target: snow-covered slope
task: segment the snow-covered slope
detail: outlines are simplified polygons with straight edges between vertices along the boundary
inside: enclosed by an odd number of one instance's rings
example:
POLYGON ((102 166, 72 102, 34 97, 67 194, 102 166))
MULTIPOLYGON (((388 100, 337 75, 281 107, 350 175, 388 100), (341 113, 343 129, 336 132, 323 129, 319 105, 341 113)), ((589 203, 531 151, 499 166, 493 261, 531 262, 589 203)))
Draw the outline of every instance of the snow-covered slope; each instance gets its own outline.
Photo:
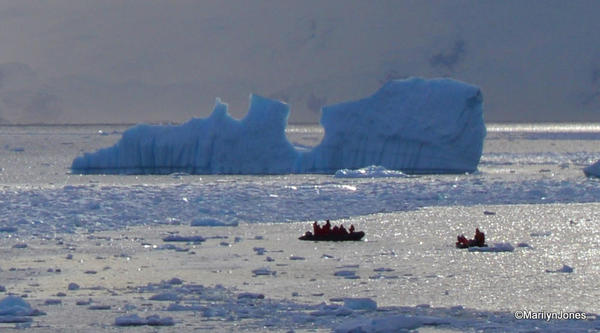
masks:
POLYGON ((290 108, 284 103, 253 95, 248 115, 239 122, 227 115, 227 106, 218 100, 212 115, 205 119, 194 119, 180 126, 159 126, 139 125, 127 130, 115 146, 76 158, 71 166, 74 173, 126 173, 159 174, 182 172, 198 174, 271 174, 294 173, 333 173, 339 169, 381 165, 388 169, 399 170, 411 173, 458 173, 475 171, 480 158, 486 131, 482 115, 482 95, 477 87, 449 79, 413 79, 390 81, 372 96, 361 100, 324 107, 321 122, 326 132, 322 143, 308 152, 298 152, 286 139, 285 128, 290 108))

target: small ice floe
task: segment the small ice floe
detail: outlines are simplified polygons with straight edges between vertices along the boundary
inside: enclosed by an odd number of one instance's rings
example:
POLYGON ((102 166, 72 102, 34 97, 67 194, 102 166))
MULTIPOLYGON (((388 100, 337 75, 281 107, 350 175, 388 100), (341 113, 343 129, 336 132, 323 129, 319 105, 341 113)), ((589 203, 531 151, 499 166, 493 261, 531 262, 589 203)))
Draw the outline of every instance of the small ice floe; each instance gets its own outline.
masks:
POLYGON ((380 267, 382 268, 376 268, 372 271, 377 272, 391 272, 395 270, 391 268, 380 267))
POLYGON ((164 292, 152 296, 148 299, 150 300, 159 301, 177 301, 181 299, 180 295, 174 292, 164 292))
POLYGON ((45 313, 31 307, 30 304, 25 301, 20 297, 16 296, 8 296, 0 300, 0 323, 23 323, 32 321, 31 316, 35 316, 44 315, 45 313))
POLYGON ((386 177, 407 178, 412 176, 407 175, 400 171, 393 170, 389 170, 382 166, 371 165, 367 167, 358 169, 341 169, 336 171, 334 175, 335 178, 382 178, 386 177))
POLYGON ((203 242, 207 239, 201 236, 184 236, 174 235, 170 235, 168 236, 163 238, 164 243, 165 242, 192 242, 196 243, 199 242, 203 242))
POLYGON ((173 303, 166 308, 166 311, 170 311, 174 312, 179 311, 205 311, 207 307, 196 305, 188 305, 190 306, 173 303))
POLYGON ((597 161, 591 165, 584 168, 583 171, 586 176, 591 177, 600 177, 600 160, 598 161, 597 161))
POLYGON ((518 243, 517 246, 519 248, 525 248, 532 249, 532 245, 531 247, 528 243, 522 242, 520 243, 518 243))
POLYGON ((472 247, 468 248, 469 253, 470 252, 513 252, 515 248, 509 243, 496 243, 491 246, 483 247, 472 247))
POLYGON ((541 232, 534 232, 530 233, 530 236, 533 237, 546 237, 551 235, 552 233, 549 231, 543 231, 541 232))
POLYGON ((346 279, 359 279, 360 277, 356 275, 356 271, 348 270, 342 270, 334 272, 334 276, 337 276, 342 277, 346 279))
POLYGON ((231 222, 224 222, 220 220, 216 219, 209 218, 206 218, 202 219, 197 219, 193 220, 190 224, 190 226, 200 226, 221 227, 229 227, 238 226, 238 222, 237 221, 231 222))
POLYGON ((171 285, 181 285, 183 284, 183 280, 180 279, 176 277, 175 277, 165 282, 171 285))
POLYGON ((375 318, 361 318, 345 322, 333 330, 336 333, 365 332, 401 332, 410 331, 426 325, 433 326, 448 324, 448 321, 440 318, 421 316, 394 315, 375 318))
POLYGON ((318 317, 339 316, 347 316, 352 314, 352 310, 349 309, 336 304, 332 304, 328 305, 328 304, 323 303, 318 306, 318 310, 308 313, 312 316, 318 317))
POLYGON ((265 248, 261 247, 254 247, 253 250, 258 255, 264 255, 265 251, 265 248))
POLYGON ((377 308, 377 302, 369 298, 345 298, 344 301, 344 307, 352 310, 356 310, 375 311, 377 308))
POLYGON ((136 313, 131 315, 118 317, 115 320, 115 326, 142 326, 146 325, 153 326, 174 326, 174 320, 170 317, 165 317, 161 318, 160 316, 156 315, 151 315, 144 318, 139 317, 136 313))
POLYGON ((575 270, 573 268, 567 265, 563 265, 563 267, 557 270, 547 270, 544 272, 549 273, 571 273, 575 270))
POLYGON ((110 310, 111 308, 111 306, 109 305, 92 305, 87 308, 89 310, 110 310))
POLYGON ((43 303, 46 305, 57 305, 62 304, 62 301, 58 299, 48 299, 43 303))
POLYGON ((245 292, 243 293, 238 294, 237 298, 238 300, 243 299, 263 299, 265 298, 264 294, 256 293, 245 292))
POLYGON ((87 300, 80 300, 76 301, 76 305, 79 306, 86 306, 91 304, 92 303, 92 299, 91 298, 87 300))
POLYGON ((252 270, 252 272, 255 276, 264 275, 276 275, 276 271, 273 271, 268 268, 260 268, 252 270))

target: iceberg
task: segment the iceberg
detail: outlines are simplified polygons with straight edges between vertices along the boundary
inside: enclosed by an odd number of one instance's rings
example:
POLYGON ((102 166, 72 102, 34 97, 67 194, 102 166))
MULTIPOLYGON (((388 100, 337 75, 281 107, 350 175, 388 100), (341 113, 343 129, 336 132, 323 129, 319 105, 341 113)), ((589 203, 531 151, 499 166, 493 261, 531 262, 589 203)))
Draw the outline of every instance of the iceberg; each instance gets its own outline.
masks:
POLYGON ((435 173, 462 173, 475 171, 481 156, 486 130, 483 120, 482 97, 480 88, 451 79, 413 79, 389 81, 372 96, 356 101, 323 107, 321 123, 326 133, 322 142, 311 150, 297 150, 286 138, 285 131, 289 110, 288 104, 251 94, 250 107, 247 116, 240 120, 233 119, 227 112, 227 106, 218 99, 211 115, 204 119, 193 119, 178 126, 137 125, 124 132, 122 138, 113 146, 75 158, 70 169, 75 173, 90 174, 166 174, 181 172, 192 174, 245 174, 332 173, 342 169, 358 169, 373 165, 412 174, 435 173))
POLYGON ((599 177, 600 179, 600 160, 588 166, 583 169, 584 174, 588 177, 599 177))

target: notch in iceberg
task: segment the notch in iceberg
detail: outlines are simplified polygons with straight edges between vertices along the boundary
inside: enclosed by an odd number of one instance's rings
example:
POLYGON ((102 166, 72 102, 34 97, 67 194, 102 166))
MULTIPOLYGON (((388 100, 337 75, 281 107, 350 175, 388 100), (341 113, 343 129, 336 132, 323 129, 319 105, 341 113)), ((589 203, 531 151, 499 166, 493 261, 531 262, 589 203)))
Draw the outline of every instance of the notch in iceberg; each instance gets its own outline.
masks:
POLYGON ((127 130, 114 146, 78 157, 72 162, 72 172, 80 173, 166 174, 176 172, 195 174, 242 174, 333 173, 340 169, 356 169, 372 165, 382 166, 390 170, 400 170, 407 173, 460 173, 476 171, 480 158, 486 133, 482 112, 482 96, 479 88, 451 79, 411 79, 389 82, 371 96, 361 100, 324 107, 321 121, 325 134, 322 143, 308 151, 297 151, 284 135, 289 111, 287 104, 255 95, 251 96, 250 108, 246 117, 241 120, 235 120, 227 114, 227 106, 218 99, 212 114, 207 119, 193 119, 179 126, 161 126, 139 125, 127 130))

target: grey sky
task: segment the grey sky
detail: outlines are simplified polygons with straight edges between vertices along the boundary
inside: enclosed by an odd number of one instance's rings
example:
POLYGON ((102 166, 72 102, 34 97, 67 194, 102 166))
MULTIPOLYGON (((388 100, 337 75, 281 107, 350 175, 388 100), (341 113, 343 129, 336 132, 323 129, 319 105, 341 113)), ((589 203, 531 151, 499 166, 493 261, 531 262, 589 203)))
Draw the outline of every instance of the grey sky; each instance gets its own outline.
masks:
POLYGON ((0 0, 0 121, 15 123, 34 122, 131 122, 184 121, 193 116, 204 117, 210 113, 216 96, 229 103, 232 116, 241 117, 247 112, 249 93, 286 100, 291 106, 290 122, 318 122, 320 105, 367 97, 388 79, 415 76, 431 77, 449 76, 480 86, 484 94, 485 121, 600 121, 600 1, 285 1, 267 0, 245 1, 155 1, 151 0, 105 1, 22 1, 0 0))

